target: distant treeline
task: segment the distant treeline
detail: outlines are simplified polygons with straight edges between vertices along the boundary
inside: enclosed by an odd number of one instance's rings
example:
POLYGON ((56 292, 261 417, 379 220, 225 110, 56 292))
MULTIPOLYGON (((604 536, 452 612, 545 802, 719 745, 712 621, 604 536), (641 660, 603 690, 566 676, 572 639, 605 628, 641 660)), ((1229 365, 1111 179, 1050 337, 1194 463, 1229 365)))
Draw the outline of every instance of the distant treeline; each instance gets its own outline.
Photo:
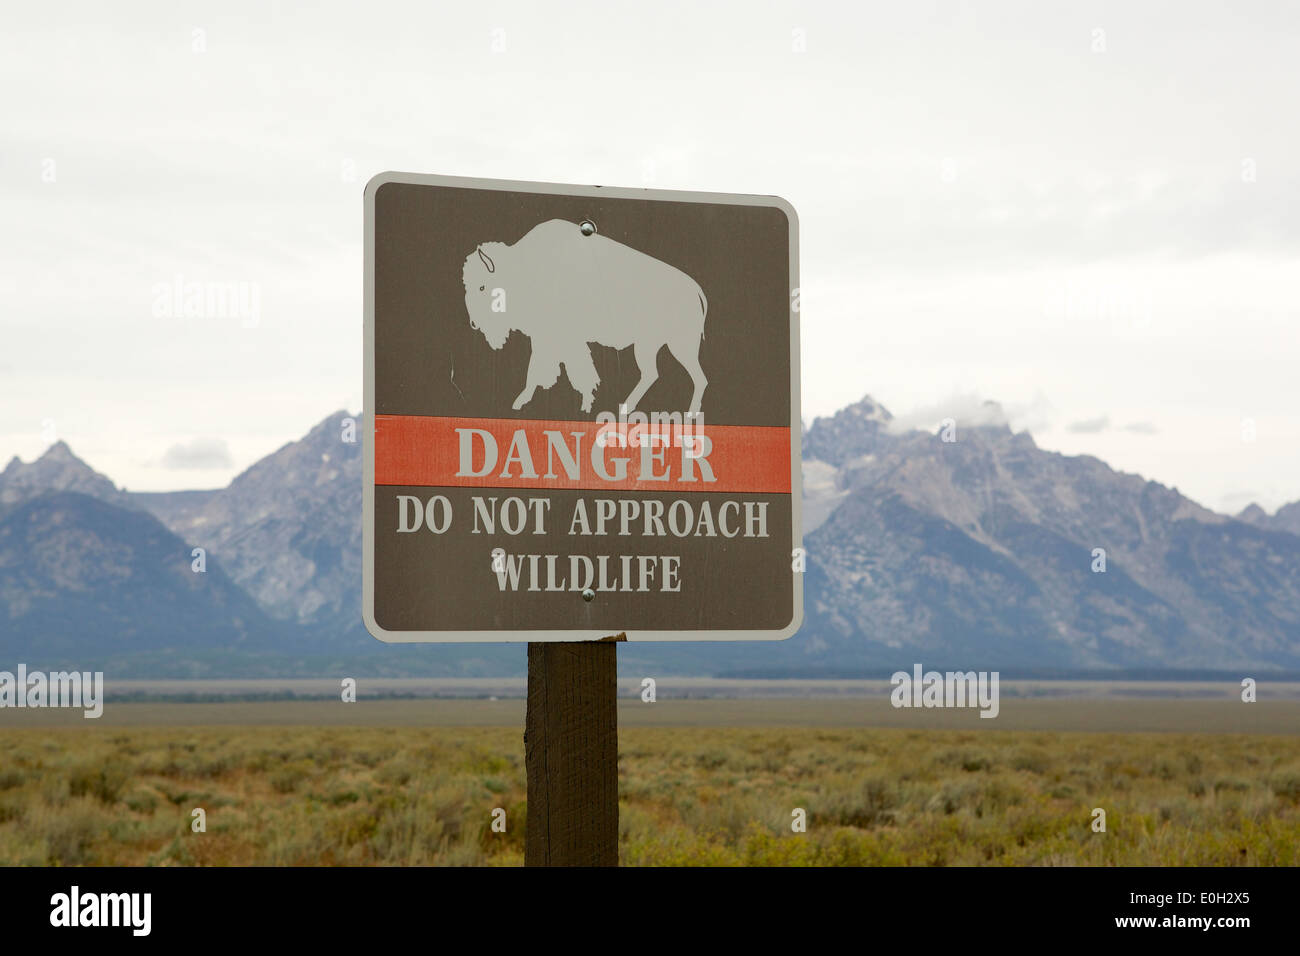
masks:
MULTIPOLYGON (((1258 669, 1233 671, 1213 670, 1144 668, 1104 670, 1093 669, 1035 668, 1012 667, 1003 669, 983 668, 998 671, 1002 680, 1203 682, 1239 682, 1246 677, 1273 682, 1300 682, 1300 671, 1258 669)), ((850 668, 843 669, 823 668, 790 669, 778 671, 769 669, 738 669, 709 675, 717 679, 853 680, 887 680, 905 665, 892 667, 850 668)), ((925 671, 968 671, 976 668, 969 664, 945 665, 923 662, 925 671)))

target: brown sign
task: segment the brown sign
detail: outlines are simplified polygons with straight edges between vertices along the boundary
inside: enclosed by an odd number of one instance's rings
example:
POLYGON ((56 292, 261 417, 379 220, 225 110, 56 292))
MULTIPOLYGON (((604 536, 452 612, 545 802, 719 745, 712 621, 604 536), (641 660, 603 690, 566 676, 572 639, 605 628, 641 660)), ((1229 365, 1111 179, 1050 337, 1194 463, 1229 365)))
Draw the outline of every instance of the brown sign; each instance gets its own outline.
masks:
POLYGON ((364 532, 364 613, 370 633, 385 641, 573 641, 626 632, 629 640, 782 639, 801 624, 797 222, 793 209, 779 198, 559 185, 384 173, 366 187, 365 381, 367 414, 364 532))

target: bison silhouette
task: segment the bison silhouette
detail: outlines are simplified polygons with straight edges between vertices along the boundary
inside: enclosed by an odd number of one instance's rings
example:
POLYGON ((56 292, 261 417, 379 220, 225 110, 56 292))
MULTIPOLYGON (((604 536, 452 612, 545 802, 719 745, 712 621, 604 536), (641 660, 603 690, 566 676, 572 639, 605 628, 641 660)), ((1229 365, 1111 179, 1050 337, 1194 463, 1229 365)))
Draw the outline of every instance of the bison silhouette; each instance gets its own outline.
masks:
POLYGON ((699 413, 707 380, 698 361, 708 303, 699 285, 687 274, 638 250, 598 234, 584 234, 580 224, 556 218, 537 225, 515 243, 484 242, 464 260, 463 272, 466 308, 471 327, 481 332, 492 349, 502 349, 512 330, 529 337, 531 350, 525 385, 512 404, 516 411, 531 399, 537 387, 549 388, 558 381, 562 367, 582 399, 582 412, 590 412, 600 377, 591 358, 590 343, 617 349, 632 346, 641 378, 625 400, 631 410, 658 378, 657 354, 665 345, 693 380, 693 391, 688 412, 699 413))

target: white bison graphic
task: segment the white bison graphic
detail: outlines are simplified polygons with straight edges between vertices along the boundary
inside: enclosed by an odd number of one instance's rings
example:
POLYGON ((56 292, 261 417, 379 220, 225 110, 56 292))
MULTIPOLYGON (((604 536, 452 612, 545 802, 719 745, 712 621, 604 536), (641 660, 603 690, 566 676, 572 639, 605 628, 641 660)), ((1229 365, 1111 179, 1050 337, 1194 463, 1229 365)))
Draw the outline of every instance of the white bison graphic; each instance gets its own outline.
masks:
POLYGON ((512 329, 530 337, 531 353, 525 386, 512 405, 517 410, 530 400, 538 387, 550 387, 558 381, 561 363, 582 399, 582 410, 589 413, 599 380, 588 343, 619 349, 632 346, 641 378, 625 401, 631 411, 657 378, 656 357, 665 344, 694 382, 689 412, 698 414, 707 381, 698 361, 708 303, 699 285, 682 271, 628 246, 598 234, 585 235, 578 223, 556 219, 538 224, 515 243, 485 242, 466 258, 463 269, 466 308, 472 328, 480 330, 493 350, 503 347, 512 329))

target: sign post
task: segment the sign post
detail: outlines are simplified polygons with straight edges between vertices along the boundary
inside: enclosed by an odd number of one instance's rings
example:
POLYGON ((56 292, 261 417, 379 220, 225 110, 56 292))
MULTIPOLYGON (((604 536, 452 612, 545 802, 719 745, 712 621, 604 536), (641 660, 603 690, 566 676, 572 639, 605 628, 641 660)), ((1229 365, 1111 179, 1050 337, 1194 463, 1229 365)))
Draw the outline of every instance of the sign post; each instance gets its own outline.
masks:
POLYGON ((616 865, 617 859, 616 646, 615 642, 781 640, 794 634, 802 619, 797 218, 787 203, 774 197, 574 186, 386 173, 365 188, 365 442, 363 615, 371 634, 387 642, 528 642, 528 825, 525 860, 531 865, 616 865))
POLYGON ((618 866, 616 643, 612 642, 537 642, 528 644, 528 690, 525 734, 528 816, 524 861, 527 866, 618 866))

